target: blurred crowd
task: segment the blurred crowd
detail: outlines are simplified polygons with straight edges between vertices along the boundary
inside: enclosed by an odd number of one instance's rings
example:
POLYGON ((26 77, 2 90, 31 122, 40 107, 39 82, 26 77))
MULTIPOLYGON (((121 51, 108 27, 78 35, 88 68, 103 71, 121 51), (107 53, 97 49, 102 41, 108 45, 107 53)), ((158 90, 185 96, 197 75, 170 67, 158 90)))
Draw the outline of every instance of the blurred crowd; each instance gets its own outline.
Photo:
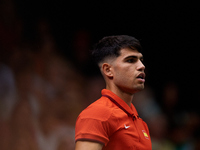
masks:
MULTIPOLYGON (((34 31, 36 31, 35 38, 27 36, 27 27, 22 19, 17 15, 15 6, 12 0, 2 0, 0 3, 0 150, 73 150, 75 145, 74 138, 74 127, 76 119, 79 113, 92 102, 100 97, 102 89, 106 86, 99 73, 93 73, 97 72, 91 59, 88 54, 92 44, 90 32, 85 30, 77 30, 74 34, 70 47, 67 51, 71 56, 66 57, 60 51, 53 35, 51 32, 51 27, 45 18, 39 19, 35 22, 34 31)), ((150 85, 146 86, 145 90, 135 95, 134 103, 141 117, 146 121, 149 126, 153 146, 153 150, 200 150, 200 128, 199 130, 200 121, 199 114, 194 111, 189 112, 179 107, 180 98, 179 86, 174 82, 170 82, 165 85, 162 91, 162 95, 159 100, 155 97, 156 92, 152 89, 150 85)))

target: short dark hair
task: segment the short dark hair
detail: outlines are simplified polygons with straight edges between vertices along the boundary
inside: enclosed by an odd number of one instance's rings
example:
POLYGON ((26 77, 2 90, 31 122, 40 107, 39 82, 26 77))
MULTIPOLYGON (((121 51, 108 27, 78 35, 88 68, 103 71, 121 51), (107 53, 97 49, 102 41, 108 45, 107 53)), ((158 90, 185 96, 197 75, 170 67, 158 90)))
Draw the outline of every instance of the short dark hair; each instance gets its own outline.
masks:
POLYGON ((120 50, 124 48, 136 49, 139 52, 143 51, 142 50, 142 48, 140 44, 139 40, 138 40, 134 37, 126 35, 118 35, 114 36, 107 36, 103 38, 96 44, 95 45, 92 52, 92 56, 93 58, 96 62, 98 64, 106 58, 109 57, 114 57, 112 56, 118 57, 120 54, 120 50))

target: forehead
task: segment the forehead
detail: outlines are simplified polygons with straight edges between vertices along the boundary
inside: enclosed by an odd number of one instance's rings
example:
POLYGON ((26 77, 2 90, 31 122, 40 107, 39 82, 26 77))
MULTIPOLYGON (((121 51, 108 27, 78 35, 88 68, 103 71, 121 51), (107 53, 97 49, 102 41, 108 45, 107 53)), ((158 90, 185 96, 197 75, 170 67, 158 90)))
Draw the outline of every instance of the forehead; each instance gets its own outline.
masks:
POLYGON ((135 56, 139 58, 143 57, 142 53, 139 52, 135 49, 136 50, 128 48, 123 48, 125 49, 121 49, 120 52, 120 56, 118 57, 125 58, 129 56, 135 56))

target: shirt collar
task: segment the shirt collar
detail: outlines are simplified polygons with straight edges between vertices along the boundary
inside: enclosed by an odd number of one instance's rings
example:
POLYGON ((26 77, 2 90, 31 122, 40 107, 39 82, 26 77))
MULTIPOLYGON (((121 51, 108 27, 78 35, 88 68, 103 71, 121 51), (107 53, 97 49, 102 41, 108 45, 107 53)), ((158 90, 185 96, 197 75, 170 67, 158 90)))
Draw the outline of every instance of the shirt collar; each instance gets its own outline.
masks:
POLYGON ((106 89, 103 89, 101 92, 102 96, 106 96, 107 97, 108 95, 108 99, 110 97, 111 99, 109 100, 114 101, 115 104, 124 111, 129 115, 129 114, 134 117, 138 117, 138 114, 133 104, 131 102, 131 107, 129 107, 127 103, 118 96, 111 91, 106 89))

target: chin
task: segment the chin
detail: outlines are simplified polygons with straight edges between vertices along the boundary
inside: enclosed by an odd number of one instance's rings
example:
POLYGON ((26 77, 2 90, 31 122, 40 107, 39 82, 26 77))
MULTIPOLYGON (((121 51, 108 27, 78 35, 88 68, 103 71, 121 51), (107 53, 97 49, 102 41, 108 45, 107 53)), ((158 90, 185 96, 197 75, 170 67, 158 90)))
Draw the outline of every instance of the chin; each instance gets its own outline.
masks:
POLYGON ((136 91, 133 93, 136 93, 142 91, 144 89, 144 85, 137 87, 133 90, 136 91))
POLYGON ((134 94, 139 92, 143 90, 145 88, 133 88, 135 89, 131 89, 126 91, 127 93, 134 94))
POLYGON ((125 87, 121 88, 121 90, 127 93, 134 94, 143 90, 144 88, 144 84, 139 84, 141 85, 130 87, 125 87))

